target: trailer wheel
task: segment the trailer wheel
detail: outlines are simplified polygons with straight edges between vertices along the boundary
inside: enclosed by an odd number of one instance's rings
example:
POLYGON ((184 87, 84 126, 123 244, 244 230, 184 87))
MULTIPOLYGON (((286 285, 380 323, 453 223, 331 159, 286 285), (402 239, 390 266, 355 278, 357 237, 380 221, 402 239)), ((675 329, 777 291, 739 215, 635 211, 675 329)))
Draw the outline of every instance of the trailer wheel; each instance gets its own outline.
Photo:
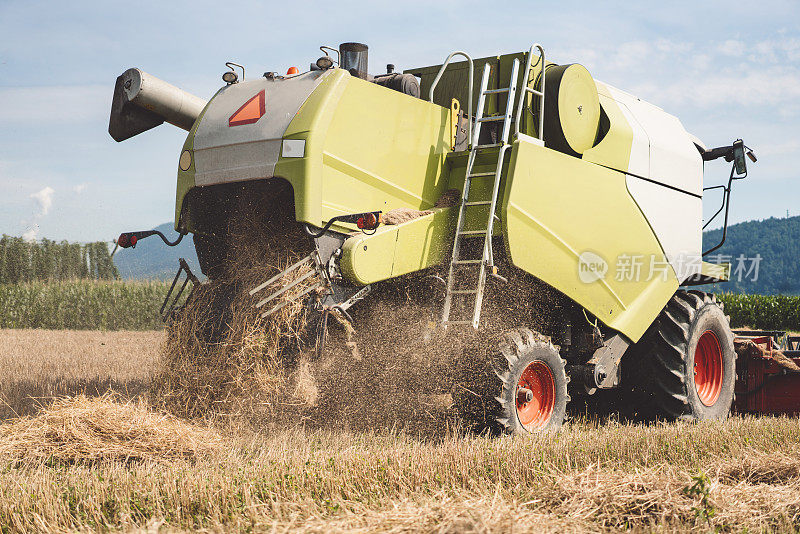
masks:
POLYGON ((734 349, 732 333, 722 308, 714 296, 703 292, 678 290, 647 332, 626 358, 624 372, 637 399, 640 413, 649 417, 690 420, 725 419, 729 414, 734 395, 736 353, 734 349))
POLYGON ((562 426, 569 397, 567 393, 568 379, 565 372, 565 361, 561 358, 557 348, 546 338, 526 328, 519 328, 504 334, 485 365, 473 365, 466 374, 467 379, 456 384, 454 392, 454 404, 461 417, 477 431, 495 434, 522 434, 555 432, 562 426))

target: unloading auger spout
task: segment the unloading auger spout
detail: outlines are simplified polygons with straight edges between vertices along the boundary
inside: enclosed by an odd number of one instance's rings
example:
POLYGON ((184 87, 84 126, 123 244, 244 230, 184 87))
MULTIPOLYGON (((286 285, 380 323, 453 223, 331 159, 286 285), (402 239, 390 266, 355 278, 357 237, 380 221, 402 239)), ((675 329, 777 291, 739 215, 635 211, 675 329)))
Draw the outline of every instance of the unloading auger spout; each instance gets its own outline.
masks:
POLYGON ((113 139, 120 142, 167 122, 188 132, 208 102, 137 68, 130 68, 117 78, 114 93, 109 124, 109 132, 113 139))

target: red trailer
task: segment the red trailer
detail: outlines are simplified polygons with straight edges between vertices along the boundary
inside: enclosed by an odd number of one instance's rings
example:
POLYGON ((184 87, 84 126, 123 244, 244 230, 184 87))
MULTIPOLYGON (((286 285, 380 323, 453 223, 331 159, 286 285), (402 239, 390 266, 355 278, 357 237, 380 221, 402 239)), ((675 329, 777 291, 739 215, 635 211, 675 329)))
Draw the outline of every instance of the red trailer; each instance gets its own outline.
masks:
POLYGON ((737 354, 737 377, 735 393, 735 410, 740 413, 800 415, 800 336, 791 336, 782 331, 748 331, 736 330, 734 341, 737 354))

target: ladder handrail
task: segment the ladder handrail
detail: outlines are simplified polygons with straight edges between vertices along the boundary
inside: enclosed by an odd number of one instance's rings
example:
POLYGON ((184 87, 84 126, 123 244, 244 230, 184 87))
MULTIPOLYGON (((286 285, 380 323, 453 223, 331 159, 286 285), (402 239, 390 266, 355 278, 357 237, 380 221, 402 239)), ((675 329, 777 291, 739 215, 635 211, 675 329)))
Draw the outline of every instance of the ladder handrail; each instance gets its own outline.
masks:
POLYGON ((539 105, 539 123, 537 131, 538 138, 543 141, 544 94, 546 69, 545 60, 545 53, 543 48, 539 43, 535 43, 530 49, 527 56, 526 66, 523 72, 523 87, 519 94, 519 99, 515 121, 515 137, 519 138, 520 132, 520 126, 524 104, 524 100, 528 92, 540 97, 539 105), (533 54, 535 47, 539 52, 539 60, 542 66, 541 81, 541 91, 528 87, 528 80, 530 73, 533 54))
POLYGON ((489 266, 494 266, 493 250, 491 245, 491 241, 493 234, 494 221, 497 204, 503 164, 506 150, 509 148, 508 141, 511 117, 513 110, 516 85, 518 80, 519 60, 515 59, 513 63, 508 93, 507 98, 504 123, 500 141, 502 145, 498 156, 498 160, 493 188, 485 241, 486 251, 484 257, 489 266))
POLYGON ((473 83, 473 74, 474 68, 472 59, 466 52, 460 51, 455 51, 450 54, 442 65, 429 90, 429 101, 433 104, 434 91, 452 58, 457 55, 463 56, 468 61, 469 67, 468 110, 468 138, 470 143, 472 143, 472 105, 473 83))

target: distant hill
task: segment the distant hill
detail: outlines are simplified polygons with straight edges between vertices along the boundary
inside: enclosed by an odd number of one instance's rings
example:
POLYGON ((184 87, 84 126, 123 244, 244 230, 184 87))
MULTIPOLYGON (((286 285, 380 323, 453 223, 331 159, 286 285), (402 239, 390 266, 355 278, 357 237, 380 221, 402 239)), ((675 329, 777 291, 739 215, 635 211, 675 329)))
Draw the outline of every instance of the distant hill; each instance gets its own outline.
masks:
MULTIPOLYGON (((202 277, 191 234, 187 234, 178 246, 172 247, 166 246, 158 236, 152 236, 139 242, 135 248, 123 249, 118 249, 113 259, 121 278, 141 280, 171 280, 177 272, 179 258, 185 258, 191 269, 198 277, 202 277)), ((174 231, 173 222, 160 225, 155 228, 163 233, 171 240, 177 239, 178 234, 174 231)))
MULTIPOLYGON (((800 216, 788 218, 772 218, 735 224, 729 227, 726 243, 705 260, 714 261, 716 255, 728 256, 736 269, 737 259, 742 254, 747 260, 744 265, 746 269, 752 267, 752 259, 761 254, 757 280, 751 281, 752 273, 745 277, 746 271, 742 273, 741 282, 736 275, 731 281, 708 289, 718 291, 769 294, 800 294, 800 216)), ((191 236, 187 235, 177 247, 168 247, 155 235, 139 243, 135 249, 121 249, 114 255, 114 262, 122 279, 172 279, 178 267, 178 258, 185 257, 196 275, 201 275, 191 236)), ((703 241, 705 250, 720 241, 721 230, 704 232, 703 241)), ((176 236, 172 223, 165 223, 156 228, 173 240, 176 236)))
MULTIPOLYGON (((766 294, 800 294, 800 216, 786 218, 771 218, 759 221, 749 221, 729 226, 725 245, 704 259, 716 263, 713 257, 719 254, 730 257, 734 271, 741 262, 736 259, 743 255, 746 259, 743 263, 744 270, 740 272, 742 280, 733 272, 731 281, 715 286, 714 291, 766 294), (758 280, 752 281, 753 273, 746 275, 748 269, 753 268, 753 260, 759 254, 761 258, 758 267, 758 280)), ((718 243, 721 238, 721 229, 703 233, 704 250, 718 243)))

